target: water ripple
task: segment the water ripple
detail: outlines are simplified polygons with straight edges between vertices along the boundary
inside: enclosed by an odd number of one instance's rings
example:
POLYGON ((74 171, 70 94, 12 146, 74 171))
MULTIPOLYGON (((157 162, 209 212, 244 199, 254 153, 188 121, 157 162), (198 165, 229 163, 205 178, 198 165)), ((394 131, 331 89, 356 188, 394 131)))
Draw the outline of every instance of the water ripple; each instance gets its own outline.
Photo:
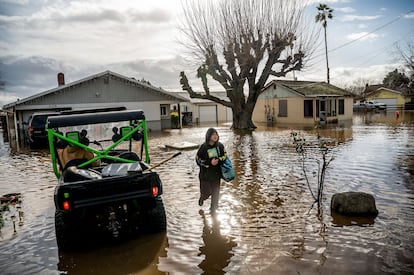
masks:
MULTIPOLYGON (((300 167, 300 162, 291 143, 288 129, 264 128, 252 133, 234 132, 225 127, 218 127, 221 141, 225 144, 238 176, 232 183, 222 183, 220 207, 216 217, 208 213, 209 201, 200 209, 198 202, 199 191, 198 170, 194 160, 196 150, 185 151, 179 158, 157 168, 164 185, 164 201, 167 213, 167 234, 144 236, 113 246, 100 247, 90 251, 71 253, 58 252, 54 235, 54 221, 53 188, 56 182, 51 170, 48 154, 44 151, 13 154, 6 144, 0 144, 0 193, 21 192, 23 196, 24 223, 18 227, 15 236, 10 222, 6 222, 0 234, 0 267, 4 273, 56 273, 69 271, 74 273, 149 274, 160 273, 183 274, 216 273, 243 274, 296 274, 409 273, 413 271, 414 231, 414 124, 405 122, 400 124, 368 123, 357 116, 353 128, 328 128, 320 132, 322 136, 339 142, 334 152, 335 158, 326 175, 323 217, 319 218, 311 207, 313 202, 300 167), (354 226, 345 226, 336 223, 330 214, 329 203, 332 194, 345 191, 362 191, 374 194, 380 213, 375 220, 350 221, 354 226)), ((179 141, 202 142, 206 127, 167 131, 163 135, 151 132, 150 153, 154 164, 175 153, 162 145, 179 141)), ((308 161, 310 180, 314 182, 315 165, 308 161)), ((314 129, 304 132, 312 140, 317 135, 314 129)), ((310 157, 318 157, 313 152, 310 157)))

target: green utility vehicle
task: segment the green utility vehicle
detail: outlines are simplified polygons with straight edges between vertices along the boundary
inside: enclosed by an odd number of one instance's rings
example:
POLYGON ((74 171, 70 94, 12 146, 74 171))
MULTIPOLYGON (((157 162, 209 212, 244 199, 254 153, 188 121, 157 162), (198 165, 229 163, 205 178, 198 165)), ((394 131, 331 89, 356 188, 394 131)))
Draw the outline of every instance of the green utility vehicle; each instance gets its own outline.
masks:
POLYGON ((115 238, 137 231, 152 232, 161 232, 166 230, 166 216, 161 196, 163 191, 161 182, 157 173, 152 171, 148 150, 147 126, 143 111, 137 110, 127 110, 127 111, 107 112, 54 116, 47 119, 47 131, 53 168, 58 181, 55 191, 54 200, 56 208, 55 219, 56 238, 59 248, 64 249, 71 247, 82 237, 89 236, 99 236, 115 238), (95 137, 100 137, 99 140, 89 141, 88 132, 95 137), (67 159, 76 154, 85 158, 67 159), (108 132, 111 138, 102 139, 108 132), (73 154, 77 149, 80 153, 73 154))

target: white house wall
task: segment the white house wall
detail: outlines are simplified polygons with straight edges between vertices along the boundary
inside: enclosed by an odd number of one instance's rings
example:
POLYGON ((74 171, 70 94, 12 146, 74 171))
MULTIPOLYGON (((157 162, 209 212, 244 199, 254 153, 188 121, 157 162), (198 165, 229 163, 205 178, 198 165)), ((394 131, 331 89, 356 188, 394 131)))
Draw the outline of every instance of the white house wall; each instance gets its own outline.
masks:
POLYGON ((195 104, 186 102, 185 103, 181 103, 181 111, 184 112, 192 112, 193 122, 194 123, 202 121, 205 122, 212 122, 216 123, 216 121, 205 121, 205 119, 200 118, 200 109, 204 106, 217 106, 217 113, 218 123, 225 122, 231 122, 232 120, 232 112, 231 108, 226 107, 220 104, 212 103, 195 104))

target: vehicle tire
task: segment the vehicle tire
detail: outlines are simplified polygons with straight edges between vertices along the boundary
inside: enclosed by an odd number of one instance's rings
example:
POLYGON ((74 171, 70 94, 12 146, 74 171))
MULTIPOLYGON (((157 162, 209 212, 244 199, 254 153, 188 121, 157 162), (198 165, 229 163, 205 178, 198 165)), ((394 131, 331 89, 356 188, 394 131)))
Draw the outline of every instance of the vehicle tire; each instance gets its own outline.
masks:
POLYGON ((73 228, 67 223, 65 215, 63 211, 56 210, 55 215, 55 227, 56 239, 58 247, 63 250, 69 249, 73 247, 75 239, 75 236, 73 228))
POLYGON ((145 227, 146 231, 153 233, 164 232, 166 229, 166 215, 164 206, 163 202, 161 198, 157 198, 155 201, 155 206, 147 211, 147 219, 145 227))

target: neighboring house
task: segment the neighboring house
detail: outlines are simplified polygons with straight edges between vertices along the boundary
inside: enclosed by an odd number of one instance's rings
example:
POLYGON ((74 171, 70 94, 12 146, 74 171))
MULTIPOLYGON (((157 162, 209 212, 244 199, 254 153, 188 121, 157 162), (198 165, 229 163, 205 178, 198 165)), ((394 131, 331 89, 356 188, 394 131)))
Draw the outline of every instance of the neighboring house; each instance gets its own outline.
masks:
MULTIPOLYGON (((180 92, 177 94, 189 100, 188 102, 180 103, 181 111, 186 117, 190 115, 191 117, 190 119, 193 124, 213 123, 218 124, 216 123, 232 122, 232 112, 231 108, 226 107, 218 103, 208 100, 203 99, 191 98, 187 92, 180 92)), ((226 92, 211 92, 211 94, 221 99, 228 100, 226 92)))
POLYGON ((387 109, 398 108, 403 108, 404 104, 411 101, 411 97, 406 95, 403 91, 397 90, 399 88, 392 89, 387 87, 383 85, 367 85, 361 95, 362 98, 360 100, 374 101, 387 104, 387 109))
POLYGON ((353 95, 349 92, 333 85, 322 82, 299 81, 273 80, 265 86, 257 101, 253 114, 253 122, 262 122, 288 124, 299 124, 312 125, 319 122, 324 123, 335 123, 339 121, 352 120, 353 110, 353 95))
MULTIPOLYGON (((168 92, 160 88, 155 87, 144 81, 140 81, 110 71, 106 71, 79 80, 71 83, 65 84, 63 72, 58 74, 58 87, 48 90, 3 106, 3 108, 9 115, 9 119, 8 127, 14 129, 16 126, 19 131, 17 133, 21 138, 24 131, 23 127, 33 112, 40 112, 63 111, 67 110, 72 111, 92 109, 114 109, 118 108, 135 109, 142 109, 145 113, 149 129, 156 130, 171 128, 171 122, 170 113, 171 105, 187 101, 187 99, 182 97, 175 93, 168 92)), ((16 137, 16 132, 13 130, 13 137, 16 137)))

